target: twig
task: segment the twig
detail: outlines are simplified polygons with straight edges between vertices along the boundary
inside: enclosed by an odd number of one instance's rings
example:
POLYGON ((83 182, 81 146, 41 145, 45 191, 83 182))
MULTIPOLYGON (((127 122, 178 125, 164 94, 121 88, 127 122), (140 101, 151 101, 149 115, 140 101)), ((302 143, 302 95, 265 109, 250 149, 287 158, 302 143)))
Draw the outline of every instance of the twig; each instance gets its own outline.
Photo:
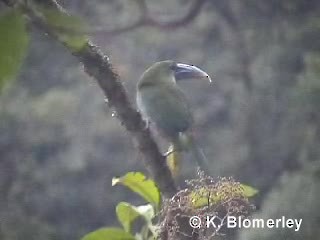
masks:
POLYGON ((180 27, 183 27, 190 23, 197 17, 201 10, 203 5, 208 0, 194 0, 189 9, 185 15, 177 19, 172 19, 168 21, 162 21, 155 18, 152 15, 148 10, 147 5, 145 0, 135 0, 139 6, 140 10, 140 16, 137 20, 132 23, 127 25, 128 26, 121 27, 114 29, 109 30, 103 29, 98 29, 93 31, 92 34, 101 34, 112 35, 112 36, 124 33, 144 26, 148 26, 156 28, 163 30, 173 30, 180 27))

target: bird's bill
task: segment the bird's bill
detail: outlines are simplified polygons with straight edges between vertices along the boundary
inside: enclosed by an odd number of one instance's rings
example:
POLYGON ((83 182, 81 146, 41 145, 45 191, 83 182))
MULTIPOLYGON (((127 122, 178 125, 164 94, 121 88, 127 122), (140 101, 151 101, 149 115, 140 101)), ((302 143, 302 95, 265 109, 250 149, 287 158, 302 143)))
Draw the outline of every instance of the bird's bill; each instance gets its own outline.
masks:
POLYGON ((206 72, 195 66, 186 64, 178 63, 177 62, 175 69, 175 76, 176 80, 192 79, 203 78, 208 79, 209 83, 210 82, 212 81, 210 77, 206 72))

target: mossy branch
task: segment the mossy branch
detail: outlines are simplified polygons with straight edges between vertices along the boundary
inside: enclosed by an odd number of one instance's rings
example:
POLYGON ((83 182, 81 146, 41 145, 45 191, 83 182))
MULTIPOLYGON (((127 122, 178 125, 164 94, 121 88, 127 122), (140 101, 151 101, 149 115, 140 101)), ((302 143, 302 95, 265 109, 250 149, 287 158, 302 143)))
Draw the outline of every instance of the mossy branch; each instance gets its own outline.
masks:
MULTIPOLYGON (((157 184, 163 196, 170 197, 174 195, 177 191, 174 181, 168 168, 165 160, 145 123, 142 119, 140 113, 136 111, 128 99, 127 94, 118 75, 117 75, 110 62, 108 57, 101 52, 99 48, 88 41, 79 49, 72 48, 69 44, 53 26, 49 24, 40 12, 32 6, 33 1, 15 1, 1 0, 10 7, 19 7, 34 26, 44 32, 64 45, 69 52, 76 57, 83 66, 85 72, 97 82, 108 100, 109 106, 113 108, 120 122, 131 135, 137 147, 140 151, 143 157, 144 164, 157 184)), ((55 0, 41 0, 40 2, 42 7, 62 13, 67 14, 66 10, 61 7, 55 0)))

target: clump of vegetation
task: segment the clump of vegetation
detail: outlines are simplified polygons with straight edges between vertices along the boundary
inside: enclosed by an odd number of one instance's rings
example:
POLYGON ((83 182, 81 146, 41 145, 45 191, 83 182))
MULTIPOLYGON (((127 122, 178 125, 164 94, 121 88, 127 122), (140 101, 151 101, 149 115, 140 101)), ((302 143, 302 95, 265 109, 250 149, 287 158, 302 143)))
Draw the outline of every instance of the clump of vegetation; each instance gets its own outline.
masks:
POLYGON ((211 239, 213 236, 226 233, 225 221, 228 216, 248 216, 255 207, 249 202, 248 198, 258 193, 254 188, 242 184, 231 178, 220 178, 216 180, 199 171, 197 178, 187 181, 187 187, 179 191, 170 199, 164 199, 161 205, 161 195, 155 183, 151 180, 146 178, 142 173, 136 172, 129 172, 125 176, 113 179, 113 185, 122 184, 138 194, 148 202, 147 204, 136 206, 126 202, 121 202, 117 205, 116 210, 117 216, 122 228, 110 227, 102 228, 88 234, 82 238, 82 240, 119 239, 134 239, 138 240, 157 239, 175 239, 179 235, 192 236, 196 233, 200 239, 211 239), (190 219, 193 215, 200 218, 204 224, 206 216, 215 217, 214 225, 212 229, 204 227, 190 227, 190 219), (133 227, 134 223, 141 223, 137 219, 143 219, 138 232, 134 232, 133 227))
POLYGON ((187 181, 187 187, 176 194, 173 198, 164 201, 162 212, 163 219, 161 223, 160 232, 163 234, 168 234, 165 239, 173 239, 177 233, 191 236, 195 234, 199 236, 199 239, 211 239, 217 235, 223 235, 227 233, 226 222, 228 216, 247 216, 256 208, 249 202, 249 198, 258 193, 255 189, 236 181, 232 178, 221 178, 215 179, 206 175, 202 172, 198 172, 198 178, 187 181), (193 216, 196 216, 198 222, 189 222, 193 216), (187 223, 181 224, 184 220, 187 223), (189 225, 193 225, 192 229, 189 225))

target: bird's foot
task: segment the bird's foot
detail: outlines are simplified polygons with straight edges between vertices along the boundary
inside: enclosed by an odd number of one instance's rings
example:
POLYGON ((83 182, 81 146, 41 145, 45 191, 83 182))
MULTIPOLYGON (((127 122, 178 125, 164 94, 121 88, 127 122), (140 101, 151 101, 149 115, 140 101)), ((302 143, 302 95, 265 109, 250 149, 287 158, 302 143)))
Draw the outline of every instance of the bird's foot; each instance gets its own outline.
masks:
POLYGON ((167 157, 176 151, 172 148, 170 149, 169 147, 169 150, 162 155, 165 157, 167 157))
POLYGON ((176 152, 179 152, 177 148, 173 145, 170 145, 167 151, 167 152, 164 153, 164 156, 167 157, 172 154, 176 152))
POLYGON ((150 124, 150 120, 146 119, 143 121, 145 122, 145 126, 144 126, 143 130, 147 130, 149 128, 150 124))

